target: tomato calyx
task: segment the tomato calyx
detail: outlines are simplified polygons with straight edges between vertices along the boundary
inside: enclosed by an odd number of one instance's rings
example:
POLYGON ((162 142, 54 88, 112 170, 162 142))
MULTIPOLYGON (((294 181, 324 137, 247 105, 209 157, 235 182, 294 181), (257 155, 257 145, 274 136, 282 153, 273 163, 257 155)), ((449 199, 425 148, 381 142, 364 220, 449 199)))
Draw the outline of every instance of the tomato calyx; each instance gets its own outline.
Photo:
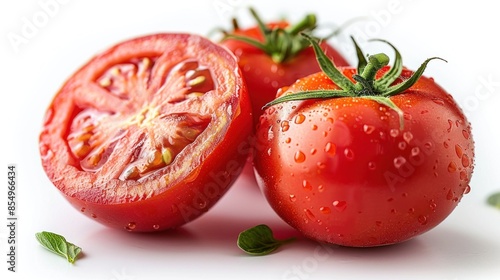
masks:
MULTIPOLYGON (((247 36, 244 36, 224 31, 224 36, 223 40, 232 39, 243 41, 260 49, 270 56, 275 63, 282 63, 294 57, 299 53, 310 45, 308 41, 304 37, 300 36, 300 32, 312 32, 316 27, 316 16, 313 14, 308 14, 300 21, 296 24, 285 27, 277 26, 270 27, 264 23, 264 22, 253 8, 249 8, 250 12, 257 23, 260 31, 264 38, 263 42, 260 41, 247 36)), ((233 19, 233 28, 235 31, 239 29, 238 23, 236 19, 233 19)))
POLYGON ((355 46, 358 59, 357 74, 352 75, 353 82, 338 69, 322 50, 316 39, 302 32, 303 37, 310 42, 316 54, 317 60, 322 71, 341 89, 337 90, 318 90, 304 91, 283 95, 265 105, 264 108, 284 102, 298 100, 319 99, 323 99, 345 97, 358 97, 370 99, 388 107, 393 110, 398 114, 400 123, 400 130, 404 129, 404 123, 403 112, 389 97, 403 93, 418 81, 430 61, 436 59, 447 61, 438 57, 432 57, 425 60, 417 70, 413 73, 411 77, 397 84, 393 84, 401 75, 403 68, 402 57, 398 50, 390 43, 384 40, 376 39, 373 41, 380 41, 388 44, 395 52, 395 59, 393 64, 388 71, 379 78, 375 78, 378 71, 389 64, 389 58, 386 54, 382 53, 371 55, 366 58, 356 41, 351 37, 355 46))

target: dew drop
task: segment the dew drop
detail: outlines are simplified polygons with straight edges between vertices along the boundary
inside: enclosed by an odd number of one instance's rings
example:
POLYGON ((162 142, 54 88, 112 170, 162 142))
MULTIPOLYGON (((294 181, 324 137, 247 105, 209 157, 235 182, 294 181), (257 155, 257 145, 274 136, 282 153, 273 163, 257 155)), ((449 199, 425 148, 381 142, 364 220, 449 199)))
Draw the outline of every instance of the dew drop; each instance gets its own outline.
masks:
POLYGON ((95 219, 96 217, 97 219, 97 215, 93 213, 92 212, 91 217, 95 219))
POLYGON ((411 151, 411 156, 415 157, 419 155, 420 151, 420 148, 418 147, 413 147, 411 151))
POLYGON ((271 69, 270 69, 272 73, 276 73, 278 70, 278 66, 276 64, 272 64, 271 67, 271 69))
POLYGON ((406 142, 402 141, 398 143, 398 147, 400 150, 404 150, 406 148, 407 144, 406 142))
POLYGON ((136 227, 136 223, 134 222, 129 222, 127 226, 124 228, 128 231, 133 231, 136 227))
POLYGON ((454 192, 450 189, 447 194, 446 197, 447 200, 452 200, 454 196, 453 193, 454 192))
POLYGON ((453 125, 453 124, 452 120, 448 119, 448 125, 447 132, 450 133, 452 129, 453 125))
POLYGON ((316 125, 312 125, 311 128, 313 131, 317 130, 318 128, 318 126, 316 125))
POLYGON ((317 150, 318 149, 313 148, 310 150, 310 154, 312 155, 316 154, 317 150))
POLYGON ((291 202, 295 202, 297 199, 295 195, 294 194, 290 194, 289 197, 289 198, 291 202))
POLYGON ((446 141, 444 141, 443 144, 444 148, 448 148, 449 146, 448 142, 446 141))
POLYGON ((324 190, 324 186, 323 185, 319 185, 318 187, 318 191, 321 192, 325 191, 324 190))
POLYGON ((470 133, 466 130, 464 130, 466 129, 462 130, 462 134, 464 138, 468 140, 470 137, 470 133))
POLYGON ((319 169, 323 169, 326 168, 326 164, 323 162, 317 162, 317 166, 319 169))
POLYGON ((399 135, 399 130, 397 129, 391 129, 390 132, 390 136, 395 138, 396 137, 399 135))
POLYGON ((288 131, 289 129, 289 122, 285 120, 286 121, 281 122, 281 131, 284 132, 288 131))
POLYGON ((455 147, 455 151, 459 159, 460 158, 461 158, 463 154, 463 151, 460 145, 458 144, 456 144, 455 147))
POLYGON ((433 146, 434 145, 430 142, 426 142, 425 144, 424 142, 424 146, 427 150, 431 150, 433 146))
POLYGON ((155 224, 154 226, 153 224, 153 229, 156 230, 157 230, 161 227, 157 224, 155 224))
POLYGON ((325 214, 329 214, 331 213, 331 209, 330 208, 325 206, 326 207, 320 207, 320 209, 319 209, 321 213, 325 214))
POLYGON ((328 155, 333 156, 336 154, 336 145, 330 142, 328 142, 325 146, 325 151, 328 155))
POLYGON ((308 209, 304 209, 305 214, 308 219, 312 221, 315 221, 316 219, 313 213, 308 209))
POLYGON ((422 225, 426 225, 427 223, 427 217, 423 215, 420 215, 418 218, 418 222, 422 225))
POLYGON ((302 186, 304 189, 309 191, 312 190, 312 185, 307 180, 303 180, 302 185, 302 186))
POLYGON ((393 162, 395 167, 398 169, 406 163, 406 159, 404 157, 400 156, 398 157, 396 157, 393 162))
POLYGON ((301 114, 298 114, 294 119, 294 123, 296 124, 300 124, 304 122, 306 118, 305 115, 301 114))
POLYGON ((444 105, 445 104, 443 100, 439 98, 433 98, 432 101, 436 104, 440 105, 444 105))
POLYGON ((409 144, 410 142, 413 138, 413 134, 410 132, 408 131, 403 133, 403 138, 406 142, 407 143, 409 144))
POLYGON ((291 137, 290 139, 289 137, 285 139, 285 143, 287 144, 291 143, 291 137))
POLYGON ((404 192, 403 194, 402 192, 402 197, 408 197, 408 193, 404 192))
POLYGON ((468 167, 470 164, 470 162, 469 157, 465 154, 463 154, 461 159, 462 163, 463 168, 464 167, 468 167))
POLYGON ((464 190, 463 194, 467 194, 470 193, 471 189, 470 185, 467 185, 464 190))
POLYGON ((375 127, 371 125, 364 125, 363 127, 363 131, 367 134, 371 134, 375 129, 375 127))
POLYGON ((431 201, 429 205, 429 208, 433 211, 435 211, 437 207, 437 204, 433 201, 431 201))
POLYGON ((460 171, 460 179, 464 181, 465 181, 468 179, 467 172, 465 170, 461 170, 463 171, 460 171))
POLYGON ((409 208, 408 211, 409 214, 413 214, 415 212, 415 208, 409 208))
POLYGON ((455 163, 454 162, 450 162, 448 166, 448 172, 452 173, 456 171, 457 169, 457 167, 455 163))
POLYGON ((294 160, 296 163, 300 163, 304 162, 306 158, 305 154, 301 151, 297 151, 294 156, 294 160))
POLYGON ((376 164, 373 162, 369 162, 368 165, 368 169, 373 171, 374 170, 376 169, 376 164))
POLYGON ((347 206, 347 203, 344 201, 334 201, 332 204, 335 208, 337 211, 341 212, 345 210, 347 206))
POLYGON ((347 148, 344 150, 344 154, 346 158, 350 160, 354 159, 354 153, 351 149, 347 148))

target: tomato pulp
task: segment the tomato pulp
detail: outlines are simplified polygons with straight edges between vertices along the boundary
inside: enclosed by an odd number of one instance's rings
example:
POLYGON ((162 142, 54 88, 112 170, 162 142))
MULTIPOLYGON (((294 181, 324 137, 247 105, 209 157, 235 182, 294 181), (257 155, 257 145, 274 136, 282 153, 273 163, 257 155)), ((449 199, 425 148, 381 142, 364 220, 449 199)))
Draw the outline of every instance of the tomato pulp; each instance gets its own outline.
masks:
POLYGON ((179 226, 192 220, 204 213, 224 194, 240 173, 248 155, 238 150, 245 143, 252 130, 251 108, 246 88, 234 56, 224 49, 197 35, 183 34, 156 34, 129 40, 116 45, 96 56, 69 78, 56 95, 47 111, 39 141, 42 164, 49 178, 75 208, 95 220, 109 226, 132 231, 154 231, 179 226))

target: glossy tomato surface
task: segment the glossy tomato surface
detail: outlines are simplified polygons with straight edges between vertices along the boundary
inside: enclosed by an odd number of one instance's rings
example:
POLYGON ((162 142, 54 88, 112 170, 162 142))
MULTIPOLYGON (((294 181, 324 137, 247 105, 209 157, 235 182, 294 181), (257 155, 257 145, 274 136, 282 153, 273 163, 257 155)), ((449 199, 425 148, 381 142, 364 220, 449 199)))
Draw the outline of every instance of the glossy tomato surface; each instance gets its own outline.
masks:
MULTIPOLYGON (((451 96, 430 78, 421 77, 411 88, 390 98, 404 113, 404 126, 401 130, 398 114, 393 110, 370 99, 359 97, 348 97, 286 102, 269 107, 261 118, 257 131, 259 149, 263 151, 255 154, 255 168, 259 184, 268 201, 281 218, 308 237, 317 240, 347 246, 362 247, 392 244, 404 241, 430 230, 446 218, 470 189, 469 184, 473 170, 474 144, 471 134, 471 126, 451 96)), ((339 89, 323 72, 303 78, 289 87, 280 90, 281 95, 302 91, 320 89, 339 89)), ((396 83, 409 78, 412 72, 405 69, 396 83)), ((342 73, 351 78, 356 70, 345 68, 342 73)), ((379 75, 387 70, 387 66, 379 71, 379 75)))
POLYGON ((109 226, 132 231, 156 231, 178 226, 190 221, 207 211, 227 190, 241 172, 247 154, 237 152, 240 145, 244 145, 251 132, 252 123, 250 101, 235 58, 230 52, 200 36, 185 34, 157 34, 133 39, 120 43, 97 55, 70 77, 55 96, 47 111, 42 131, 39 138, 42 163, 48 177, 76 209, 95 220, 109 226))
MULTIPOLYGON (((298 79, 320 71, 314 51, 311 47, 307 47, 296 55, 282 62, 275 62, 272 57, 260 49, 252 45, 242 41, 234 39, 228 39, 221 42, 221 44, 233 52, 236 56, 246 82, 252 103, 254 118, 255 123, 263 112, 263 106, 275 99, 278 88, 290 85, 298 79)), ((322 42, 321 46, 329 58, 333 60, 337 66, 349 66, 348 62, 335 48, 326 42, 322 42)), ((245 29, 236 29, 233 34, 249 37, 260 42, 264 42, 264 37, 259 28, 257 26, 245 29)), ((289 23, 285 21, 268 23, 268 28, 285 28, 289 26, 289 23)))

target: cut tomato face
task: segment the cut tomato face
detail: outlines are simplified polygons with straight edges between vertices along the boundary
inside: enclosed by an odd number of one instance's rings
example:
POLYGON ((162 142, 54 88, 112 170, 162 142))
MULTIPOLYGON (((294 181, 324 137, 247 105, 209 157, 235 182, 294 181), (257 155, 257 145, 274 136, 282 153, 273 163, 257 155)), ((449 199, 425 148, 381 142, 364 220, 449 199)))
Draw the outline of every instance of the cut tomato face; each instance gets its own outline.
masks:
POLYGON ((50 180, 78 210, 103 224, 132 231, 156 231, 178 226, 190 221, 204 213, 224 194, 240 173, 247 157, 242 151, 252 130, 251 106, 235 57, 224 49, 199 36, 184 34, 156 34, 123 42, 96 56, 70 77, 54 98, 47 112, 40 138, 40 151, 43 166, 50 180))

